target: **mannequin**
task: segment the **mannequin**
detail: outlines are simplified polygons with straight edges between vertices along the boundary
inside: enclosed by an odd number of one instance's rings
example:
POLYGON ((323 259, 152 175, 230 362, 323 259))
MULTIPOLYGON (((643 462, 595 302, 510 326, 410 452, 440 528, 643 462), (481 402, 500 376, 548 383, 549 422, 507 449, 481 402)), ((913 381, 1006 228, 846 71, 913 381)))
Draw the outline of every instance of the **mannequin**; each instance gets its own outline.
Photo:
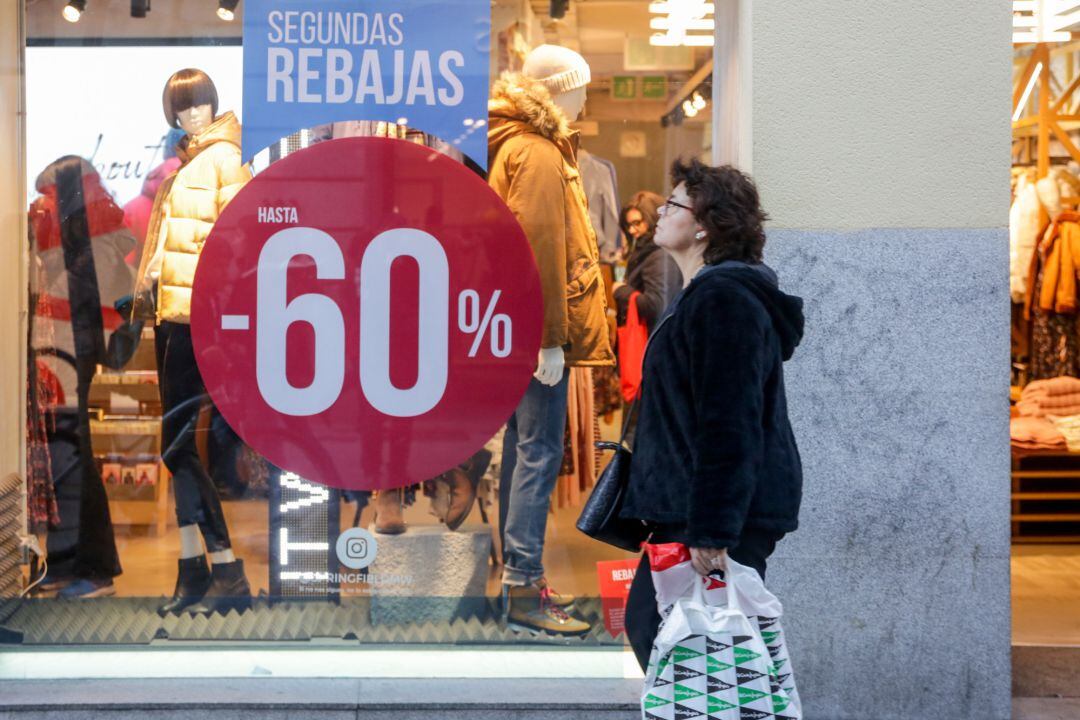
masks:
POLYGON ((500 488, 500 530, 503 541, 503 595, 509 623, 514 627, 557 634, 581 635, 591 626, 567 613, 575 598, 555 592, 546 584, 542 562, 547 514, 562 458, 567 406, 568 366, 603 366, 613 364, 606 317, 606 304, 595 235, 591 226, 577 163, 577 136, 567 125, 582 112, 591 75, 587 62, 573 50, 544 44, 528 54, 521 74, 506 74, 494 85, 489 110, 489 184, 504 199, 524 229, 537 261, 544 302, 544 328, 534 378, 507 425, 500 488))
POLYGON ((250 590, 242 564, 234 555, 218 491, 197 454, 194 431, 205 390, 194 356, 190 327, 190 300, 195 268, 202 246, 221 211, 252 176, 240 159, 240 126, 232 111, 219 115, 217 92, 212 80, 200 70, 188 69, 177 72, 166 82, 162 105, 169 125, 185 131, 176 152, 183 165, 163 183, 155 199, 140 270, 137 302, 156 296, 154 312, 157 360, 163 408, 162 429, 162 458, 172 475, 181 545, 176 586, 172 599, 159 610, 163 614, 175 612, 209 613, 250 607, 250 590))

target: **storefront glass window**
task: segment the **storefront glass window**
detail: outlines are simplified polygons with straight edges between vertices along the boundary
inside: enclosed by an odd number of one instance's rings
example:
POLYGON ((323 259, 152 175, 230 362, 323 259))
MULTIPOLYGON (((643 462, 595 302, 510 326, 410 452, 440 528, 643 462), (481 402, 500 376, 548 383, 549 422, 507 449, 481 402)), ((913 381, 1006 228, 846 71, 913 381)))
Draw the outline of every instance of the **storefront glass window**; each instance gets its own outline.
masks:
MULTIPOLYGON (((576 23, 556 22, 520 1, 494 4, 489 36, 492 112, 463 122, 460 137, 438 137, 404 117, 354 118, 297 129, 244 158, 244 4, 185 1, 142 6, 122 0, 41 0, 27 4, 25 63, 29 308, 25 495, 29 527, 42 550, 16 569, 24 596, 4 605, 0 622, 32 645, 270 642, 334 638, 348 642, 623 645, 620 608, 637 558, 577 533, 574 522, 608 456, 593 449, 595 441, 619 439, 627 402, 611 348, 640 264, 666 187, 666 162, 680 155, 708 157, 711 117, 708 47, 650 47, 648 4, 635 2, 575 5, 576 23), (252 224, 299 228, 312 207, 337 218, 322 236, 304 235, 282 263, 292 285, 276 299, 284 306, 305 292, 320 295, 341 312, 341 346, 380 347, 380 337, 356 328, 379 303, 409 305, 414 338, 383 352, 387 403, 417 403, 410 418, 435 413, 404 462, 392 442, 371 443, 376 424, 347 408, 306 435, 252 412, 252 407, 291 408, 292 418, 317 415, 324 396, 303 389, 334 382, 334 310, 317 302, 281 331, 277 359, 250 360, 267 299, 258 252, 247 257, 226 239, 247 232, 238 208, 249 208, 252 224), (442 282, 423 259, 423 239, 403 263, 390 251, 383 273, 394 278, 384 298, 357 300, 372 284, 348 243, 373 234, 375 212, 481 244, 448 250, 449 346, 426 341, 425 298, 442 282), (558 336, 567 370, 535 393, 533 406, 516 405, 529 380, 504 380, 498 363, 530 338, 514 299, 555 272, 566 274, 567 309, 561 321, 536 304, 535 348, 558 336), (489 378, 449 415, 394 393, 438 381, 437 360, 447 354, 482 359, 489 378), (554 101, 538 99, 519 74, 532 49, 545 43, 579 49, 583 66, 566 66, 554 101), (565 160, 555 196, 538 180, 512 186, 504 148, 534 142, 558 148, 565 160), (508 219, 519 222, 538 269, 482 244, 508 219), (396 463, 409 482, 342 483, 341 475, 396 463), (536 457, 512 452, 534 431, 560 440, 536 457), (539 253, 534 235, 558 232, 559 256, 539 253), (315 282, 354 277, 350 301, 315 282), (487 157, 471 158, 461 151, 477 135, 486 136, 487 157), (550 202, 580 208, 580 216, 555 222, 550 202), (504 382, 519 383, 508 411, 496 403, 504 382), (465 453, 459 447, 477 426, 487 430, 465 453), (335 276, 333 247, 342 247, 344 269, 335 276), (214 330, 200 333, 200 313, 213 316, 214 330), (503 592, 507 578, 532 587, 503 592), (486 192, 501 204, 479 207, 486 192), (367 163, 358 175, 349 159, 367 163)), ((362 386, 350 364, 338 392, 379 409, 378 369, 360 369, 362 386)), ((658 311, 679 285, 660 293, 658 311)))

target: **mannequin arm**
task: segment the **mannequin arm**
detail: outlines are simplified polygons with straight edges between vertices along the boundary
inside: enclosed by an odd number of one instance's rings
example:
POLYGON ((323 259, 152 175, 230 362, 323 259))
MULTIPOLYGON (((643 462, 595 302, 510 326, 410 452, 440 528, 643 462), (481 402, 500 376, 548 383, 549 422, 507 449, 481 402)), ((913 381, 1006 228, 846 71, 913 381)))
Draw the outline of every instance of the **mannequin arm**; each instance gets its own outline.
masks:
POLYGON ((215 165, 217 172, 218 189, 217 198, 217 210, 219 215, 229 203, 252 177, 249 167, 241 163, 240 150, 234 146, 221 143, 220 146, 225 149, 215 165))
POLYGON ((506 202, 524 230, 535 256, 539 271, 544 305, 544 323, 541 346, 545 348, 562 348, 568 341, 568 319, 566 295, 567 276, 566 263, 566 215, 561 153, 553 144, 545 142, 524 144, 510 159, 510 184, 506 202))

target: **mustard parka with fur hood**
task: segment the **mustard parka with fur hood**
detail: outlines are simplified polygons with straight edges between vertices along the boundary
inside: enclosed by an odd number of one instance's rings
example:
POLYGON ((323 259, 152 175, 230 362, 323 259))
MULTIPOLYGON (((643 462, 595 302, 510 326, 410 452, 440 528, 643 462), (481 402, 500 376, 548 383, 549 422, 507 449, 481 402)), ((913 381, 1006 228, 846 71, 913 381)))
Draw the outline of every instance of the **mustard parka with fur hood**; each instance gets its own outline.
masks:
POLYGON ((489 106, 489 184, 505 201, 525 231, 538 263, 544 303, 543 347, 563 346, 567 366, 598 366, 614 364, 606 318, 606 297, 599 264, 599 252, 577 163, 577 133, 570 130, 565 117, 541 83, 519 74, 507 74, 494 85, 489 106))
POLYGON ((186 138, 176 149, 183 164, 174 175, 166 179, 156 195, 137 281, 135 313, 143 316, 149 308, 140 307, 154 280, 158 280, 156 320, 189 324, 192 286, 199 257, 210 230, 226 206, 251 178, 250 169, 241 163, 241 126, 233 112, 226 112, 197 134, 186 138))

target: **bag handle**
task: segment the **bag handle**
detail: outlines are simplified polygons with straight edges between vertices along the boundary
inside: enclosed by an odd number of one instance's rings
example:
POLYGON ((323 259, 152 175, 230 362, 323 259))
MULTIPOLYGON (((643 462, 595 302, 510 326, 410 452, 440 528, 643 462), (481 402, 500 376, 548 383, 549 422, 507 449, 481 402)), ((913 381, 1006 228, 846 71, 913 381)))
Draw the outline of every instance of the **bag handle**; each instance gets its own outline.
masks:
MULTIPOLYGON (((738 593, 733 580, 735 573, 731 572, 730 567, 725 571, 723 581, 726 585, 726 594, 727 600, 726 607, 745 615, 740 602, 738 593)), ((694 588, 692 592, 693 600, 707 607, 713 606, 707 598, 705 587, 707 577, 712 577, 711 576, 696 576, 694 579, 694 588)))

